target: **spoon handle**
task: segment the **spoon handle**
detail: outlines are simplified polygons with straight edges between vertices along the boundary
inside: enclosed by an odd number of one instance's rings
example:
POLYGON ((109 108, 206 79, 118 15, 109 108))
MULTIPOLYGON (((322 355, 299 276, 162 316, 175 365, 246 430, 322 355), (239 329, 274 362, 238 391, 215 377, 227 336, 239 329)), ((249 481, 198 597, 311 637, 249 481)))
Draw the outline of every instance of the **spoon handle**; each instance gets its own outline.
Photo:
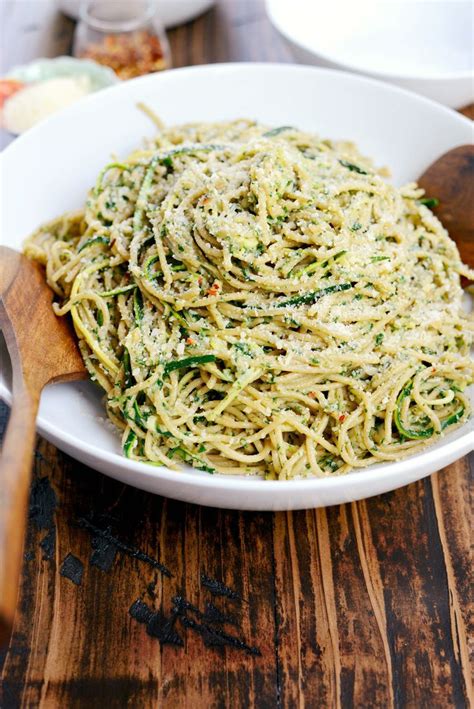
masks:
POLYGON ((23 559, 22 551, 26 524, 29 491, 36 430, 35 423, 42 387, 35 380, 28 382, 24 375, 20 359, 13 356, 16 344, 9 335, 8 328, 4 328, 4 334, 12 360, 13 369, 12 400, 11 412, 0 458, 0 646, 8 643, 12 628, 17 600, 19 578, 23 559))

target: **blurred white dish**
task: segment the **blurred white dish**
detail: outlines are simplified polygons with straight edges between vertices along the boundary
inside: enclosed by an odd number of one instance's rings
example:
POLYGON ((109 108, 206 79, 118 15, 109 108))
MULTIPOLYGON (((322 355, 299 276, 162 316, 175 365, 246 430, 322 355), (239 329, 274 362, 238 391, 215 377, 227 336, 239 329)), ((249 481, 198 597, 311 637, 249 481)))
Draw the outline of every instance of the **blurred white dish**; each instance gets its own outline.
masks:
MULTIPOLYGON (((0 230, 4 244, 17 249, 36 226, 68 209, 80 208, 98 173, 113 153, 126 156, 144 137, 153 135, 155 129, 145 115, 135 107, 138 101, 144 101, 168 123, 232 119, 238 116, 253 117, 271 125, 294 125, 326 137, 351 139, 380 165, 389 165, 397 185, 418 177, 430 163, 446 151, 471 139, 470 121, 444 107, 393 86, 343 72, 299 66, 243 63, 192 67, 155 74, 128 81, 92 95, 37 126, 9 146, 0 157, 0 172, 9 176, 2 182, 0 230)), ((106 420, 100 392, 92 383, 49 386, 42 396, 37 429, 52 443, 84 463, 128 484, 173 498, 220 507, 268 510, 307 508, 341 503, 385 492, 422 478, 459 458, 474 447, 473 420, 439 440, 437 444, 408 459, 360 470, 341 477, 284 481, 266 481, 253 478, 212 475, 188 468, 182 473, 129 460, 121 455, 119 437, 106 420)), ((0 377, 0 396, 9 399, 7 366, 0 377)), ((8 363, 8 356, 0 351, 0 362, 8 363)))
POLYGON ((36 92, 42 89, 42 84, 48 84, 59 81, 53 99, 41 102, 36 101, 36 107, 24 101, 24 92, 20 91, 7 101, 3 110, 3 127, 13 134, 19 134, 30 128, 29 122, 37 122, 47 115, 63 109, 65 105, 83 97, 79 88, 82 84, 84 94, 91 93, 112 85, 120 81, 113 70, 88 59, 80 59, 67 56, 60 56, 52 59, 44 58, 33 61, 27 64, 13 67, 8 73, 6 78, 22 82, 36 92), (11 101, 17 101, 21 99, 16 111, 21 113, 10 126, 7 116, 11 101), (76 96, 70 97, 70 101, 66 100, 65 91, 67 94, 69 82, 77 84, 76 89, 76 96))
POLYGON ((473 6, 469 0, 345 0, 317 1, 313 0, 266 0, 267 12, 273 24, 289 43, 297 59, 303 63, 346 69, 389 81, 424 95, 452 107, 459 108, 474 100, 473 54, 472 46, 473 6))
POLYGON ((29 84, 54 78, 87 76, 91 85, 91 91, 96 91, 108 87, 120 81, 113 70, 88 59, 81 59, 68 56, 60 56, 53 58, 41 58, 24 65, 16 66, 9 70, 7 77, 29 84))
MULTIPOLYGON (((159 16, 165 27, 168 28, 190 21, 194 19, 209 9, 215 2, 215 0, 157 0, 159 3, 159 16)), ((59 7, 65 14, 75 19, 79 18, 80 1, 76 0, 58 0, 59 7)))

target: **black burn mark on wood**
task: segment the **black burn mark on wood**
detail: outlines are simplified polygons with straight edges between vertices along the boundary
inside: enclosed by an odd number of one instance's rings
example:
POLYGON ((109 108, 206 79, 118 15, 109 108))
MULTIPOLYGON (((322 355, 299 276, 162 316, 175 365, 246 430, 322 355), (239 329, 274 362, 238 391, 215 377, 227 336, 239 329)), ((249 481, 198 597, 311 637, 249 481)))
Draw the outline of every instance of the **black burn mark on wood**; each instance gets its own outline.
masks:
POLYGON ((156 600, 156 590, 157 580, 156 577, 153 581, 147 584, 146 592, 148 596, 152 601, 156 600))
POLYGON ((54 558, 56 539, 56 528, 54 522, 54 517, 57 506, 57 497, 51 485, 48 476, 35 478, 31 486, 29 506, 29 518, 39 530, 47 530, 47 532, 40 541, 39 544, 43 552, 43 560, 50 560, 54 558))
MULTIPOLYGON (((343 667, 341 671, 341 675, 340 679, 341 683, 341 703, 343 707, 354 707, 354 693, 355 671, 353 667, 343 667)), ((375 704, 368 704, 368 706, 375 706, 375 704)))
POLYGON ((21 703, 21 697, 24 690, 24 683, 17 680, 12 680, 9 678, 5 678, 0 685, 0 706, 4 709, 20 709, 21 703))
POLYGON ((188 611, 193 612, 199 619, 203 619, 204 615, 190 603, 180 596, 173 597, 173 613, 175 613, 184 627, 192 630, 202 636, 204 643, 207 647, 231 647, 245 652, 251 655, 260 656, 261 654, 258 648, 248 645, 245 641, 238 637, 227 633, 219 627, 214 627, 209 623, 205 622, 201 623, 194 619, 189 617, 188 611))
POLYGON ((115 553, 119 551, 129 556, 145 563, 159 571, 165 576, 172 577, 170 570, 160 562, 139 549, 124 542, 113 535, 110 527, 103 529, 99 527, 87 518, 81 517, 78 521, 78 526, 86 530, 91 534, 92 540, 93 552, 91 562, 103 570, 109 571, 115 558, 115 553))
MULTIPOLYGON (((8 643, 0 646, 0 672, 2 669, 8 653, 10 661, 16 668, 26 667, 30 651, 28 646, 28 642, 24 633, 15 630, 12 636, 9 648, 8 643)), ((3 709, 14 709, 21 706, 21 692, 24 685, 14 682, 10 682, 11 677, 3 676, 0 682, 0 707, 3 709)))
POLYGON ((174 612, 168 618, 159 611, 155 611, 152 615, 147 624, 147 634, 158 639, 161 644, 170 644, 178 646, 184 646, 184 642, 180 635, 174 630, 177 616, 174 612))
POLYGON ((209 590, 212 595, 217 596, 222 596, 228 598, 232 600, 242 600, 239 594, 229 587, 225 585, 220 581, 209 577, 204 574, 201 574, 201 585, 209 590))
MULTIPOLYGON (((91 533, 91 544, 93 551, 90 558, 91 564, 106 572, 110 571, 115 561, 117 553, 117 546, 114 541, 110 541, 101 533, 99 534, 91 533)), ((111 534, 111 528, 107 527, 104 531, 106 533, 111 534)))
POLYGON ((50 463, 47 459, 39 450, 35 450, 34 455, 35 462, 40 464, 44 464, 49 467, 50 467, 50 463))
POLYGON ((77 557, 70 553, 68 553, 63 562, 60 569, 60 574, 71 581, 76 585, 80 585, 82 581, 84 566, 81 560, 77 557))
POLYGON ((51 485, 48 477, 43 477, 34 479, 30 492, 29 517, 39 529, 50 529, 54 524, 54 515, 57 505, 57 497, 51 485))
POLYGON ((43 552, 43 559, 48 560, 53 559, 55 551, 56 541, 56 529, 53 524, 46 534, 41 540, 39 544, 43 552))
POLYGON ((4 432, 5 432, 9 416, 9 409, 4 402, 0 401, 0 444, 3 440, 4 432))
POLYGON ((131 606, 129 609, 129 613, 131 617, 135 620, 140 623, 147 623, 152 616, 153 612, 141 599, 137 599, 131 606))
POLYGON ((27 646, 27 640, 24 634, 20 632, 14 632, 12 640, 13 640, 11 650, 10 648, 10 653, 15 656, 22 657, 27 657, 29 653, 29 650, 27 646))
POLYGON ((227 623, 235 624, 235 618, 223 612, 211 603, 207 603, 204 612, 181 596, 176 596, 172 598, 173 606, 170 615, 166 616, 160 611, 155 611, 139 598, 129 608, 129 615, 138 622, 146 625, 147 633, 158 640, 162 645, 169 644, 184 646, 184 641, 176 631, 175 626, 178 620, 184 628, 197 633, 202 636, 204 643, 207 647, 231 647, 245 652, 254 656, 261 656, 259 649, 249 645, 242 639, 223 630, 222 626, 227 623))
POLYGON ((187 616, 183 616, 179 619, 185 627, 189 628, 202 635, 204 643, 207 647, 231 647, 235 649, 241 650, 251 655, 260 656, 261 654, 258 648, 250 646, 238 637, 226 633, 207 624, 201 624, 187 616))
POLYGON ((225 613, 216 606, 211 602, 207 602, 205 607, 205 611, 202 617, 206 619, 209 623, 223 624, 228 624, 233 625, 237 627, 237 621, 234 615, 225 613))
POLYGON ((207 602, 205 608, 204 612, 200 611, 195 605, 185 599, 181 596, 175 596, 173 599, 176 611, 180 614, 190 611, 199 619, 208 623, 221 625, 224 624, 230 624, 237 627, 237 621, 235 617, 222 611, 211 602, 207 602))
POLYGON ((130 616, 138 622, 146 625, 147 634, 159 640, 160 644, 170 644, 183 647, 184 643, 180 635, 175 631, 174 627, 177 617, 177 613, 172 613, 170 617, 166 618, 161 612, 152 610, 148 605, 138 598, 132 605, 129 610, 130 616))

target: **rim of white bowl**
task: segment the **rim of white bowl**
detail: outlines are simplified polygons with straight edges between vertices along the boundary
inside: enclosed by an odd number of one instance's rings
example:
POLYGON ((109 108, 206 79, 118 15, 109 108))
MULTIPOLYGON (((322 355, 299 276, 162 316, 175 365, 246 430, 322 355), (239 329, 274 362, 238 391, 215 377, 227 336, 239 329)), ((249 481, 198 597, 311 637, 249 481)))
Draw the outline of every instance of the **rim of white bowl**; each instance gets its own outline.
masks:
POLYGON ((98 91, 91 92, 76 102, 57 112, 52 114, 33 126, 27 131, 20 135, 0 153, 0 170, 5 156, 13 152, 20 141, 24 142, 30 139, 43 125, 59 121, 70 112, 74 111, 78 105, 84 106, 88 102, 97 100, 97 95, 104 96, 111 92, 123 91, 125 86, 141 83, 145 84, 151 81, 155 81, 159 77, 165 79, 172 75, 182 74, 207 73, 212 74, 217 71, 232 73, 243 70, 265 69, 266 71, 296 73, 310 73, 325 74, 331 76, 341 76, 361 84, 368 84, 386 92, 393 93, 407 97, 414 101, 428 105, 443 113, 447 113, 456 120, 470 127, 474 132, 474 123, 458 111, 411 89, 395 85, 380 78, 352 72, 350 69, 317 66, 308 64, 276 62, 263 62, 243 61, 241 62, 223 62, 167 69, 133 78, 126 81, 119 81, 98 91))
MULTIPOLYGON (((116 452, 107 451, 100 447, 83 442, 49 422, 40 415, 37 419, 37 428, 41 434, 63 442, 67 447, 80 450, 92 458, 101 460, 117 468, 136 472, 147 478, 161 478, 169 482, 178 481, 183 485, 204 488, 226 489, 230 492, 247 492, 266 491, 306 487, 310 490, 317 489, 321 492, 379 480, 382 475, 386 478, 387 490, 393 489, 402 473, 406 475, 418 467, 422 467, 439 454, 439 450, 431 446, 421 452, 395 462, 388 461, 370 467, 354 469, 345 475, 325 478, 312 477, 288 480, 266 480, 250 476, 228 476, 221 474, 203 476, 184 470, 177 471, 131 460, 116 452)), ((192 66, 158 72, 117 84, 83 98, 80 103, 98 100, 108 92, 126 91, 125 87, 131 82, 144 84, 175 74, 214 73, 218 71, 232 73, 236 71, 262 69, 273 72, 320 74, 343 76, 357 83, 373 85, 383 91, 406 96, 415 102, 427 104, 438 111, 449 114, 451 118, 471 127, 471 121, 454 110, 409 90, 371 78, 336 69, 295 64, 254 62, 236 62, 192 66)), ((474 417, 464 423, 462 435, 444 443, 443 457, 453 460, 469 451, 469 439, 474 432, 474 417)), ((14 153, 18 145, 29 140, 46 122, 53 123, 60 120, 68 113, 76 110, 79 101, 58 114, 54 114, 19 137, 0 154, 0 173, 6 155, 14 153)), ((10 404, 11 393, 4 382, 0 380, 0 398, 10 404)))
MULTIPOLYGON (((387 483, 387 490, 393 489, 392 484, 397 482, 402 473, 406 475, 418 468, 422 468, 438 455, 438 450, 431 445, 423 451, 397 461, 386 461, 376 465, 363 468, 355 468, 348 473, 334 477, 312 477, 284 480, 267 480, 254 476, 238 476, 219 474, 205 476, 183 470, 174 470, 161 466, 155 466, 139 461, 130 460, 119 453, 104 450, 97 446, 82 442, 78 445, 78 439, 54 425, 46 421, 39 416, 37 420, 37 428, 41 434, 59 440, 69 447, 79 449, 92 458, 101 460, 117 468, 136 472, 147 478, 154 479, 158 477, 166 481, 204 488, 225 489, 236 492, 249 492, 279 490, 286 488, 317 488, 320 492, 378 481, 384 476, 387 483)), ((471 451, 474 446, 474 419, 472 418, 463 425, 466 429, 460 437, 447 441, 443 446, 443 458, 454 460, 469 452, 468 437, 472 437, 471 451)), ((4 383, 0 381, 0 397, 8 404, 11 400, 11 395, 4 383)))
POLYGON ((310 53, 315 57, 337 66, 339 71, 352 72, 357 72, 369 77, 374 77, 380 80, 387 79, 391 80, 428 82, 451 81, 470 79, 474 80, 474 68, 464 70, 422 74, 410 73, 401 73, 391 70, 381 70, 363 63, 342 61, 337 54, 317 49, 309 43, 290 33, 278 16, 273 0, 265 0, 267 14, 273 26, 287 41, 310 53))

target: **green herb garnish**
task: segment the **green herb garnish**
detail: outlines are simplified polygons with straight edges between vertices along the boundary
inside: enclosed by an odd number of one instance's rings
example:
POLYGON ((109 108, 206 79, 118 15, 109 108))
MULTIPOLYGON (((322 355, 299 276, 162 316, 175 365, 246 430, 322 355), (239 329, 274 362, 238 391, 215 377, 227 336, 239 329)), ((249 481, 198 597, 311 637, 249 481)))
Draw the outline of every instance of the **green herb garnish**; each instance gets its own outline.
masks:
POLYGON ((133 449, 137 443, 137 436, 133 430, 130 430, 128 434, 127 438, 123 446, 123 450, 126 457, 129 458, 131 453, 133 449))
MULTIPOLYGON (((401 420, 401 409, 404 399, 411 394, 413 386, 413 380, 411 380, 401 391, 397 398, 394 416, 394 421, 399 433, 407 439, 415 440, 427 438, 431 437, 434 433, 434 427, 432 426, 425 428, 410 429, 406 428, 401 420)), ((458 422, 464 414, 464 406, 461 404, 460 408, 443 421, 441 423, 441 429, 443 430, 449 426, 458 422)), ((425 419, 421 423, 428 423, 425 419)))
POLYGON ((292 130, 295 129, 291 126, 284 125, 286 126, 282 126, 274 128, 264 133, 263 132, 263 137, 273 137, 277 136, 283 132, 288 130, 292 130))
POLYGON ((97 243, 102 243, 108 245, 110 242, 110 238, 102 235, 98 235, 98 236, 93 237, 82 244, 78 249, 78 253, 82 252, 85 249, 97 243))
POLYGON ((138 326, 143 318, 144 308, 143 301, 143 297, 141 291, 137 288, 134 293, 133 306, 135 323, 138 326))
POLYGON ((187 450, 179 446, 167 451, 167 457, 172 458, 176 455, 182 458, 182 460, 188 463, 193 467, 200 470, 213 474, 216 472, 215 468, 208 465, 198 457, 191 453, 187 450))
POLYGON ((122 357, 122 361, 124 372, 124 385, 126 389, 134 385, 134 378, 132 372, 130 354, 127 348, 124 348, 124 352, 122 357))
POLYGON ((369 174, 367 172, 358 166, 345 160, 340 159, 339 162, 340 164, 350 170, 359 174, 365 175, 369 174))
POLYGON ((136 284, 132 284, 125 286, 116 288, 108 291, 104 291, 99 294, 103 297, 113 297, 128 292, 137 288, 136 284))
POLYGON ((155 280, 158 276, 162 274, 162 270, 152 271, 151 269, 155 263, 159 262, 159 257, 160 256, 156 255, 149 258, 144 265, 144 269, 145 273, 147 279, 151 281, 155 280))
POLYGON ((193 356, 189 357, 179 360, 171 360, 165 364, 165 375, 172 371, 184 368, 197 366, 215 361, 216 357, 213 355, 204 355, 200 356, 193 356))
POLYGON ((344 291, 351 289, 353 285, 349 283, 344 284, 340 284, 332 286, 302 295, 294 296, 284 301, 277 303, 275 307, 281 308, 290 306, 311 305, 326 295, 344 291))
POLYGON ((429 208, 429 209, 433 209, 439 205, 439 199, 435 198, 423 198, 419 200, 418 199, 418 203, 423 205, 429 208))

